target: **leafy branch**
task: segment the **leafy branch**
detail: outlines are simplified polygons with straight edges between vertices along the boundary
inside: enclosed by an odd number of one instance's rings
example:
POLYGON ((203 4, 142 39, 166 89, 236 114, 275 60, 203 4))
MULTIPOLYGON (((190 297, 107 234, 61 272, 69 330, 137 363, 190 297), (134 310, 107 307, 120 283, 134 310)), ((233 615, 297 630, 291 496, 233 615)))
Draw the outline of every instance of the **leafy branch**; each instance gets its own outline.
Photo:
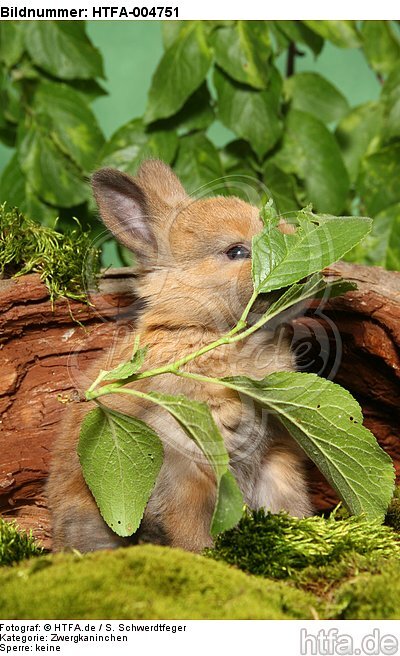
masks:
POLYGON ((86 399, 95 401, 97 406, 84 420, 80 436, 79 453, 84 475, 105 520, 116 533, 126 536, 137 530, 158 475, 162 460, 162 443, 154 430, 138 419, 111 410, 99 401, 105 395, 124 394, 155 404, 170 413, 187 435, 203 453, 213 469, 216 483, 216 503, 210 529, 213 536, 236 525, 242 514, 244 500, 229 466, 229 457, 221 435, 206 404, 180 396, 141 391, 133 385, 141 380, 167 374, 222 386, 251 398, 276 416, 337 491, 351 512, 382 520, 392 494, 394 474, 391 460, 378 445, 373 435, 363 426, 360 408, 348 392, 335 384, 311 374, 292 372, 276 372, 259 381, 246 377, 216 378, 186 370, 186 364, 223 345, 227 346, 247 338, 285 310, 316 296, 342 293, 355 288, 350 282, 325 280, 318 271, 340 258, 369 232, 372 221, 361 218, 337 218, 327 215, 314 215, 308 207, 294 215, 292 234, 282 234, 278 227, 278 218, 269 203, 261 213, 265 228, 252 240, 252 259, 253 293, 237 324, 218 339, 196 351, 158 368, 144 370, 146 347, 140 347, 137 337, 131 359, 110 371, 102 371, 86 393, 86 399), (259 294, 280 290, 279 296, 253 325, 248 323, 248 317, 259 294))

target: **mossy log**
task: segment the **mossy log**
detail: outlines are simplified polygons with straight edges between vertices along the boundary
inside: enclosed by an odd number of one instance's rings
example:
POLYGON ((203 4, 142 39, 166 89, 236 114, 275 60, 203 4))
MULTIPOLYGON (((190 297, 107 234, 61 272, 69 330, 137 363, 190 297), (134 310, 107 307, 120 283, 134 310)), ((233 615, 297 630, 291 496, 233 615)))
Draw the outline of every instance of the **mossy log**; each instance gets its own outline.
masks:
MULTIPOLYGON (((44 492, 51 454, 51 445, 59 428, 66 402, 74 396, 74 383, 70 373, 73 366, 86 368, 102 348, 110 344, 117 331, 133 331, 138 305, 135 295, 135 278, 132 268, 110 270, 104 274, 98 290, 89 294, 92 305, 60 299, 52 308, 47 290, 36 274, 0 281, 0 340, 1 362, 0 391, 0 514, 6 518, 16 518, 22 528, 31 529, 48 549, 51 545, 49 519, 44 492)), ((387 272, 382 269, 340 263, 328 270, 326 275, 342 276, 357 283, 358 289, 321 305, 315 303, 307 307, 301 316, 288 317, 301 370, 316 371, 333 379, 349 389, 362 404, 366 424, 394 459, 400 476, 399 402, 400 394, 400 273, 387 272)), ((314 501, 319 509, 332 507, 338 501, 336 496, 314 467, 310 467, 309 478, 314 501)))

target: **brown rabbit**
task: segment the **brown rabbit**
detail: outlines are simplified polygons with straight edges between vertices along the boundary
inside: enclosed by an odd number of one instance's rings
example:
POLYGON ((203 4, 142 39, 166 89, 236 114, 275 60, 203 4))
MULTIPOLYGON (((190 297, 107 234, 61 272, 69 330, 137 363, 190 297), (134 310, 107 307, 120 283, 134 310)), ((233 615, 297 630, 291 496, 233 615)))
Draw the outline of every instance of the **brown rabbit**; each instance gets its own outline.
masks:
MULTIPOLYGON (((135 178, 113 169, 99 170, 92 177, 94 193, 103 221, 122 243, 134 252, 138 261, 138 292, 145 303, 137 327, 141 345, 149 344, 145 367, 152 368, 170 362, 211 342, 235 325, 252 293, 250 249, 252 238, 262 227, 257 208, 235 197, 218 197, 196 200, 189 197, 171 169, 161 161, 149 160, 142 164, 135 178)), ((142 419, 157 431, 164 443, 164 462, 138 532, 130 539, 117 537, 106 525, 83 478, 77 454, 79 426, 83 416, 92 407, 91 403, 71 403, 65 425, 56 444, 47 490, 52 516, 54 549, 75 548, 84 551, 115 547, 135 541, 152 542, 197 551, 212 544, 209 529, 215 501, 215 481, 211 468, 200 452, 170 416, 159 408, 131 397, 116 396, 103 398, 106 404, 142 419)), ((283 509, 296 516, 310 515, 311 509, 303 473, 304 455, 278 423, 250 401, 223 387, 165 374, 141 381, 139 389, 179 394, 208 403, 230 455, 232 469, 249 507, 278 511, 283 509)), ((211 376, 244 375, 259 379, 272 372, 294 370, 294 362, 287 339, 261 329, 242 342, 219 347, 187 365, 189 370, 211 376)), ((130 358, 134 339, 132 335, 114 344, 113 366, 130 358)), ((93 380, 101 368, 110 368, 110 363, 100 359, 93 371, 93 380)))

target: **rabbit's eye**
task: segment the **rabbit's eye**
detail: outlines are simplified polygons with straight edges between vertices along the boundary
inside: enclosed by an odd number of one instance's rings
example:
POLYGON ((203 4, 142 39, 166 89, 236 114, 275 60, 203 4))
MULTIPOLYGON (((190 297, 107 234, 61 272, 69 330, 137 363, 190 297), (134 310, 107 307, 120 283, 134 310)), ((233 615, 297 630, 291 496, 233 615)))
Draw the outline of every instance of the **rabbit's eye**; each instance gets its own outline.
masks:
POLYGON ((230 247, 226 252, 227 257, 232 260, 245 259, 251 258, 250 257, 250 253, 249 249, 244 246, 239 244, 234 246, 230 247))

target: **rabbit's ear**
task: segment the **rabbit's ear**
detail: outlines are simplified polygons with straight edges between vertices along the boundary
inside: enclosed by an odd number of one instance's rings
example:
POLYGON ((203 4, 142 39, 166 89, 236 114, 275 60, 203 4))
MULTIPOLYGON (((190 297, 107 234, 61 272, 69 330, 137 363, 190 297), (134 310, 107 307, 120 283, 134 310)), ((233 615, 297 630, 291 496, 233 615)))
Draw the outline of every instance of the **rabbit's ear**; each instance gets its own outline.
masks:
MULTIPOLYGON (((188 199, 187 194, 179 179, 168 165, 160 160, 154 159, 149 159, 142 163, 136 175, 135 179, 140 186, 145 192, 151 203, 155 205, 155 208, 161 204, 170 208, 178 205, 188 199)), ((163 212, 161 207, 158 207, 162 217, 163 212)))
POLYGON ((91 180, 94 194, 102 219, 107 228, 112 232, 119 242, 138 254, 139 258, 152 258, 156 252, 156 240, 152 228, 152 221, 146 195, 142 188, 129 175, 110 168, 103 168, 94 173, 91 180))

